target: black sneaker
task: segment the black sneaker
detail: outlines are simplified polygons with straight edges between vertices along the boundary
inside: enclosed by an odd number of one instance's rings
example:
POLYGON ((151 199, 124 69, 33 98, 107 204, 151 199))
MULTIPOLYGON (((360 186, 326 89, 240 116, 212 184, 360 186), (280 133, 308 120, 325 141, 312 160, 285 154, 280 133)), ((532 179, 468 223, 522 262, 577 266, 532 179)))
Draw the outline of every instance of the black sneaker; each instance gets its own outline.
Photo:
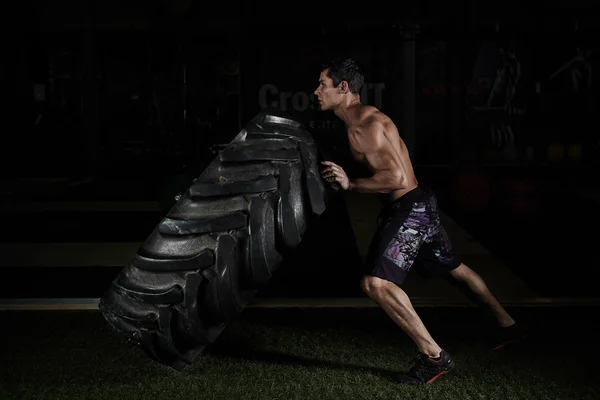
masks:
POLYGON ((502 328, 497 328, 492 338, 493 342, 491 347, 493 351, 499 350, 510 344, 515 344, 520 342, 527 338, 528 334, 527 333, 520 324, 516 323, 508 327, 502 328))
POLYGON ((442 349, 441 356, 439 359, 433 359, 425 354, 419 352, 417 356, 412 360, 408 372, 400 374, 396 378, 396 382, 409 385, 424 385, 433 383, 441 376, 445 374, 454 368, 455 364, 450 355, 442 349))

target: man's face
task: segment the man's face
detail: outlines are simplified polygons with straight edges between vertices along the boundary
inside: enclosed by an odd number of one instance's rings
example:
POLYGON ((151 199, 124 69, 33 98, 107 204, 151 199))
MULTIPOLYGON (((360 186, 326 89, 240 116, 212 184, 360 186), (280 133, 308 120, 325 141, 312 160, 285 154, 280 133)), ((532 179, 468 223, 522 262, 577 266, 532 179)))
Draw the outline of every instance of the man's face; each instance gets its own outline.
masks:
POLYGON ((335 107, 341 102, 342 96, 340 92, 339 88, 334 87, 332 79, 327 76, 328 69, 322 71, 319 78, 319 85, 314 93, 317 97, 320 106, 322 110, 326 111, 331 109, 335 107))

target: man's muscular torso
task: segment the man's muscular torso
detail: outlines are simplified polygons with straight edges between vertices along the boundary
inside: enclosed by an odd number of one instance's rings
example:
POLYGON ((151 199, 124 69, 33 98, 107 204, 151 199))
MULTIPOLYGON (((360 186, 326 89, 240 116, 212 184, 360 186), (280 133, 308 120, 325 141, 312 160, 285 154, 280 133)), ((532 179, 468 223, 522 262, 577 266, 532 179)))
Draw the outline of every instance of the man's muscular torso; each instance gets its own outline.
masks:
POLYGON ((359 105, 352 112, 352 117, 347 127, 347 132, 350 145, 350 150, 355 160, 365 166, 374 174, 382 170, 388 170, 392 174, 403 176, 405 181, 404 188, 390 192, 386 196, 386 200, 393 201, 418 186, 418 182, 415 176, 407 148, 392 120, 374 107, 365 105, 359 105))

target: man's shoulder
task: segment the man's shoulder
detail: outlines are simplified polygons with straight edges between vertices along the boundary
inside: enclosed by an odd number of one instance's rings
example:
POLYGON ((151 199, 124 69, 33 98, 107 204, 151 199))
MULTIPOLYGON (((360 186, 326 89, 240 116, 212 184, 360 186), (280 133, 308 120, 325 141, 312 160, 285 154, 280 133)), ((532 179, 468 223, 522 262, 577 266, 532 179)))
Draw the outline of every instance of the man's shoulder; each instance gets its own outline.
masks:
POLYGON ((379 109, 374 106, 364 104, 360 106, 359 113, 359 117, 361 120, 365 119, 370 118, 377 114, 380 114, 381 112, 379 109))
POLYGON ((360 129, 367 130, 371 130, 381 128, 386 122, 389 118, 382 112, 375 107, 371 106, 364 106, 361 111, 359 120, 357 125, 360 129))
POLYGON ((359 124, 355 125, 352 131, 360 137, 373 137, 377 136, 382 133, 383 133, 384 129, 384 125, 381 121, 376 118, 369 118, 364 120, 359 124))

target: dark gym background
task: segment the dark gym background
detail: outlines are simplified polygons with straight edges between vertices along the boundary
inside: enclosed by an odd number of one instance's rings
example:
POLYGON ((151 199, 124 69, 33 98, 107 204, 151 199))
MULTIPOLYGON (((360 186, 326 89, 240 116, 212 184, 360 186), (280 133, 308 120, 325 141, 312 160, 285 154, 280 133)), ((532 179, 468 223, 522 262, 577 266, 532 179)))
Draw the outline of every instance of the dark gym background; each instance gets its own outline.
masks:
MULTIPOLYGON (((435 189, 443 212, 476 242, 490 251, 481 268, 493 257, 542 298, 588 299, 597 296, 598 261, 595 256, 600 196, 597 177, 600 154, 600 139, 594 104, 599 91, 596 77, 598 18, 591 2, 573 1, 543 6, 504 4, 491 8, 469 1, 403 7, 399 15, 369 13, 341 19, 320 4, 304 15, 291 10, 280 14, 265 4, 221 4, 181 1, 107 1, 19 2, 15 13, 5 13, 4 57, 0 67, 4 111, 0 200, 4 225, 0 256, 2 298, 99 298, 137 243, 142 243, 172 204, 175 197, 212 159, 219 146, 229 142, 262 107, 273 106, 302 118, 319 144, 339 163, 349 163, 343 128, 333 115, 315 112, 311 96, 319 78, 319 62, 335 54, 350 54, 363 64, 368 75, 362 101, 378 106, 395 120, 410 147, 418 178, 435 189), (501 72, 508 78, 496 81, 501 72)), ((339 194, 318 227, 305 239, 296 259, 284 261, 277 279, 258 296, 291 297, 361 296, 357 279, 364 237, 355 233, 358 207, 339 194)), ((351 163, 346 170, 361 174, 351 163)))

